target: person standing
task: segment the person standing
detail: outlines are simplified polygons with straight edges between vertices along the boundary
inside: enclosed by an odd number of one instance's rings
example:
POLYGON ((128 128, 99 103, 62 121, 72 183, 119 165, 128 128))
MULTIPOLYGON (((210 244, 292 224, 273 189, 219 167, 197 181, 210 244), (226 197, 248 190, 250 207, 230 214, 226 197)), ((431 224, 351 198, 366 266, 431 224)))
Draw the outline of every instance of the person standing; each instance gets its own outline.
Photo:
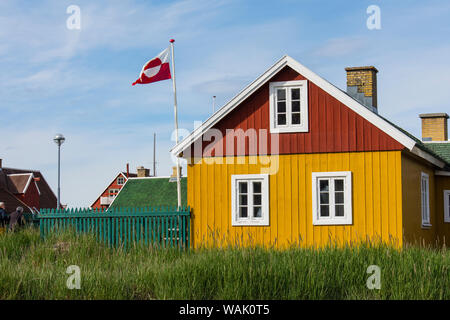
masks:
POLYGON ((4 202, 0 202, 0 228, 7 226, 9 218, 8 213, 7 215, 5 204, 4 202))
POLYGON ((23 225, 23 208, 19 206, 19 207, 16 208, 16 211, 15 211, 10 214, 9 225, 9 229, 10 231, 14 231, 17 227, 19 224, 19 226, 23 225))

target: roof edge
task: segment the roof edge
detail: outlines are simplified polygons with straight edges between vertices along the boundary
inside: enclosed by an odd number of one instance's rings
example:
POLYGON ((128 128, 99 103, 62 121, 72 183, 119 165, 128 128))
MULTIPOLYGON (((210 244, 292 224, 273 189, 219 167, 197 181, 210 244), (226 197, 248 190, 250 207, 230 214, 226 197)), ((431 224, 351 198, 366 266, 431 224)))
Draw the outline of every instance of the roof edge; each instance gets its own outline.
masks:
POLYGON ((237 107, 240 103, 257 90, 284 67, 288 66, 312 82, 320 88, 341 102, 397 141, 411 151, 415 147, 416 142, 384 119, 368 109, 364 106, 341 90, 300 63, 289 56, 285 55, 233 98, 198 127, 193 130, 189 135, 170 150, 173 155, 177 156, 193 143, 206 131, 237 107))

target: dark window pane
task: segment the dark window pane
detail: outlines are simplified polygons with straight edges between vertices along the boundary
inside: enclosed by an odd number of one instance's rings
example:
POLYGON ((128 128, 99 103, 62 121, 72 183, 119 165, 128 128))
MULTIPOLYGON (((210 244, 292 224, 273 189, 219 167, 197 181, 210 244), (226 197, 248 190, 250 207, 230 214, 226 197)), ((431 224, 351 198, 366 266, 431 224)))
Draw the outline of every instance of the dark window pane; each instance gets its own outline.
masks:
POLYGON ((253 216, 257 218, 263 217, 262 216, 262 208, 260 207, 254 207, 253 209, 254 211, 253 216))
POLYGON ((292 100, 299 100, 300 98, 300 89, 292 89, 291 92, 292 96, 291 94, 292 100))
POLYGON ((239 205, 247 205, 247 201, 248 201, 247 195, 240 195, 239 198, 239 205))
POLYGON ((329 215, 329 206, 327 205, 320 205, 320 216, 323 217, 328 217, 329 215))
POLYGON ((320 203, 323 204, 329 204, 329 193, 320 193, 320 203))
POLYGON ((298 101, 293 101, 292 104, 292 112, 300 112, 300 102, 298 101))
POLYGON ((344 202, 344 192, 335 192, 335 203, 338 204, 343 204, 344 202))
POLYGON ((344 215, 344 205, 336 205, 335 208, 335 215, 338 217, 343 217, 344 215))
POLYGON ((286 123, 286 115, 284 114, 279 114, 278 117, 278 125, 285 125, 286 123))
POLYGON ((254 195, 253 198, 253 204, 256 205, 261 205, 261 201, 262 197, 261 195, 254 195))
POLYGON ((247 207, 239 207, 239 217, 244 218, 246 218, 248 215, 248 211, 247 207))
POLYGON ((300 124, 300 115, 299 113, 296 113, 292 114, 292 124, 300 124))
POLYGON ((262 183, 260 182, 253 182, 253 193, 261 193, 262 183))
POLYGON ((328 180, 319 180, 320 190, 321 191, 328 191, 329 189, 329 187, 328 180))
POLYGON ((335 187, 335 191, 344 191, 344 180, 342 179, 335 179, 334 181, 335 187))
POLYGON ((286 93, 285 89, 278 89, 277 92, 277 99, 278 101, 285 100, 286 100, 286 93))
POLYGON ((278 108, 277 106, 277 112, 282 113, 286 112, 286 102, 278 102, 277 104, 278 108))
POLYGON ((239 193, 247 193, 247 182, 239 182, 239 193))

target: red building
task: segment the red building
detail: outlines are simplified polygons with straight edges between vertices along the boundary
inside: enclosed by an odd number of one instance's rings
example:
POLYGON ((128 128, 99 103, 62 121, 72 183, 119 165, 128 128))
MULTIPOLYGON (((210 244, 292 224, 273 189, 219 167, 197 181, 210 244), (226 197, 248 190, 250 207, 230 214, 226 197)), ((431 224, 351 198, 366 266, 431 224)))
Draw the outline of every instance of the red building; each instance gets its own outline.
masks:
POLYGON ((57 198, 45 180, 41 172, 36 170, 10 168, 2 166, 2 161, 0 158, 0 201, 5 203, 7 212, 12 212, 19 206, 23 207, 25 212, 30 212, 37 211, 42 208, 56 208, 57 202, 57 198))
MULTIPOLYGON (((119 172, 105 189, 92 204, 90 208, 99 209, 107 209, 119 192, 127 180, 131 177, 137 177, 138 174, 129 172, 129 166, 127 163, 127 172, 119 172)), ((138 168, 138 172, 142 169, 138 168)), ((147 168, 143 170, 148 170, 147 168)))

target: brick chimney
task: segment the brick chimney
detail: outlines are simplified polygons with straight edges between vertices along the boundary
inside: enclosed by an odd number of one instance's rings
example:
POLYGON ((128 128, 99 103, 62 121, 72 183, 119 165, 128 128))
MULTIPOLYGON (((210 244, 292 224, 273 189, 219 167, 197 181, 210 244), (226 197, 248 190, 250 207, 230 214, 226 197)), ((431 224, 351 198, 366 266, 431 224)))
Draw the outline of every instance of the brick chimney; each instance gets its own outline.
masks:
MULTIPOLYGON (((169 181, 172 182, 176 181, 177 177, 177 168, 178 167, 174 166, 172 168, 172 175, 170 177, 169 181)), ((182 168, 180 165, 180 177, 182 177, 182 168)))
POLYGON ((144 166, 140 166, 138 167, 137 168, 137 177, 149 177, 150 175, 150 170, 146 168, 142 167, 144 166))
POLYGON ((345 68, 347 75, 347 93, 353 98, 374 112, 378 113, 377 104, 377 75, 378 71, 375 67, 371 66, 364 66, 362 67, 349 67, 345 68))
POLYGON ((420 114, 419 116, 422 120, 422 141, 448 141, 448 121, 449 115, 446 113, 429 113, 425 114, 420 114))

